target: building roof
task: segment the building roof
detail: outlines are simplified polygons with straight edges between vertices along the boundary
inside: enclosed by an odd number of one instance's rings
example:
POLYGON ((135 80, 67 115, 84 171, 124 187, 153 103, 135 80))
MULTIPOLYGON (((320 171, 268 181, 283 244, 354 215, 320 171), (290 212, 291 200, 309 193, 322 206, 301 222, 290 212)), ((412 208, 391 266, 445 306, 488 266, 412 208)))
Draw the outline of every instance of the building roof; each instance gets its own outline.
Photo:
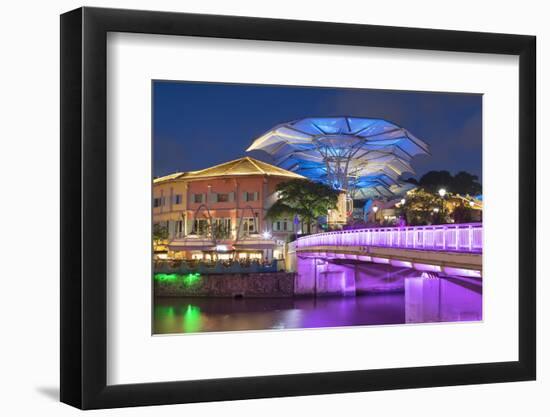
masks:
POLYGON ((153 182, 155 183, 159 183, 171 180, 176 179, 180 177, 185 173, 182 172, 179 172, 175 173, 160 177, 154 179, 153 182))
POLYGON ((155 179, 154 183, 162 182, 176 179, 183 180, 210 178, 216 177, 239 176, 261 175, 291 178, 306 178, 301 175, 249 157, 245 157, 234 160, 201 170, 176 173, 155 179))

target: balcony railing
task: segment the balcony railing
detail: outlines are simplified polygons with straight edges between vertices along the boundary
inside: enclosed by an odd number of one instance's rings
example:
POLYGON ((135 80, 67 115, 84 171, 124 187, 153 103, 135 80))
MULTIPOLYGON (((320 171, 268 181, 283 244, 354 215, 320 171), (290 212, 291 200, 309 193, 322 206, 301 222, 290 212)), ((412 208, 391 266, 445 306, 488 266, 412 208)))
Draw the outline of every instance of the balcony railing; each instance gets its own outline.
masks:
POLYGON ((471 223, 467 224, 453 224, 421 226, 374 228, 335 231, 306 236, 298 239, 295 244, 298 249, 310 247, 327 246, 367 246, 390 247, 409 249, 481 253, 483 245, 483 228, 482 223, 471 223))

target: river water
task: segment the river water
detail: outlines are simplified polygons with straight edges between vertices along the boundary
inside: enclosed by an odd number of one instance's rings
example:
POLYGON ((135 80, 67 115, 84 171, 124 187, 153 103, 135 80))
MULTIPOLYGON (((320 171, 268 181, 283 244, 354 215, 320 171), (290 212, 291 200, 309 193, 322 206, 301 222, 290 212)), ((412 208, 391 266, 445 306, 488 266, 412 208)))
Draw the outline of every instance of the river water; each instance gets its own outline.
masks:
POLYGON ((366 325, 379 325, 434 322, 477 321, 482 320, 482 295, 480 283, 470 280, 419 277, 405 279, 404 291, 397 293, 373 294, 345 297, 270 299, 192 298, 155 298, 153 333, 158 334, 279 329, 314 328, 366 325))

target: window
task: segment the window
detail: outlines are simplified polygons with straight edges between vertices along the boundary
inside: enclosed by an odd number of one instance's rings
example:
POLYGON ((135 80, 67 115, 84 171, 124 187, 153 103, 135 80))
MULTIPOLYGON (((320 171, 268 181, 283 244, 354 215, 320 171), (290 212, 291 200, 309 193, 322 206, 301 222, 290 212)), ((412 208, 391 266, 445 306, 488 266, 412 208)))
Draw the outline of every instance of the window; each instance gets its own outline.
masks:
POLYGON ((280 219, 282 220, 278 220, 273 223, 273 231, 280 231, 284 232, 288 231, 292 231, 292 226, 293 226, 292 222, 288 219, 280 219))
POLYGON ((213 220, 214 230, 217 238, 225 239, 230 237, 231 233, 231 218, 216 218, 213 220))
POLYGON ((200 236, 204 236, 208 234, 209 232, 209 223, 207 219, 195 219, 194 222, 194 232, 200 236))
POLYGON ((173 196, 173 204, 177 205, 182 203, 182 196, 181 194, 177 194, 173 196))
POLYGON ((256 219, 253 217, 243 217, 242 222, 242 229, 244 234, 246 235, 257 232, 256 231, 256 219))
POLYGON ((184 231, 184 224, 183 220, 179 220, 175 222, 175 236, 179 238, 179 237, 183 237, 184 231))
POLYGON ((204 203, 204 195, 202 194, 193 194, 193 202, 196 203, 204 203))
POLYGON ((259 197, 259 193, 257 192, 244 192, 243 195, 243 200, 246 201, 257 201, 259 197))
POLYGON ((225 202, 233 202, 234 200, 234 194, 233 192, 225 193, 218 193, 212 192, 208 194, 208 201, 212 203, 225 202))
POLYGON ((153 203, 153 207, 157 208, 158 207, 164 206, 165 200, 165 198, 163 197, 156 197, 158 198, 154 198, 153 203))
POLYGON ((225 193, 224 194, 218 193, 217 196, 217 202, 228 202, 229 200, 229 194, 225 193))

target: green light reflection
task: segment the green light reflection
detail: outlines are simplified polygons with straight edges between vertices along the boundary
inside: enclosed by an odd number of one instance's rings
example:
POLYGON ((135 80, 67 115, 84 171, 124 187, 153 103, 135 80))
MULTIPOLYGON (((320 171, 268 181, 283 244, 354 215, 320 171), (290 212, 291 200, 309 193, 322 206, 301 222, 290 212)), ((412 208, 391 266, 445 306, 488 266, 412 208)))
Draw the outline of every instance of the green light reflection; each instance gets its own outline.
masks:
POLYGON ((154 280, 158 282, 175 283, 181 280, 186 287, 190 287, 200 283, 201 279, 201 273, 190 273, 183 275, 177 274, 155 273, 154 276, 154 280))
POLYGON ((187 333, 199 331, 201 328, 202 319, 201 315, 201 311, 199 307, 194 305, 188 304, 183 315, 183 331, 187 333))
POLYGON ((200 273, 189 273, 191 274, 187 274, 183 277, 183 281, 184 285, 188 287, 193 286, 199 283, 201 279, 201 277, 200 273))
POLYGON ((178 275, 176 274, 172 274, 158 273, 154 275, 154 279, 155 281, 164 282, 173 282, 177 281, 178 277, 178 275))

